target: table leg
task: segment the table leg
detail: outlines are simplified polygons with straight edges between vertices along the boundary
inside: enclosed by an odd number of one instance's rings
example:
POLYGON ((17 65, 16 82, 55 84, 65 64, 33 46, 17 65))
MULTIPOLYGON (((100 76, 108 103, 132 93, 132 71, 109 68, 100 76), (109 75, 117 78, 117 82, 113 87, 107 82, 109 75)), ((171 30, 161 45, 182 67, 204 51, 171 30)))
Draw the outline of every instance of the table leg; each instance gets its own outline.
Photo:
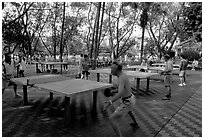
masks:
POLYGON ((97 102, 97 91, 93 91, 93 111, 96 112, 97 102))
POLYGON ((140 89, 139 91, 140 85, 140 78, 137 78, 137 90, 139 93, 140 89))
POLYGON ((36 63, 36 73, 38 73, 38 63, 36 63))
POLYGON ((27 92, 27 85, 23 85, 23 95, 24 105, 28 105, 28 101, 27 92))
POLYGON ((149 90, 149 86, 150 78, 147 78, 147 83, 146 92, 150 91, 149 90))
POLYGON ((109 75, 109 83, 112 83, 112 75, 109 75))
POLYGON ((65 96, 65 126, 66 126, 70 125, 71 121, 71 101, 70 97, 65 96))
POLYGON ((42 72, 44 71, 43 64, 41 64, 41 68, 42 72))
POLYGON ((17 66, 17 77, 19 77, 19 66, 17 66))
POLYGON ((48 65, 46 63, 46 71, 48 71, 48 65))
POLYGON ((50 100, 53 100, 53 94, 54 93, 50 92, 50 100))
POLYGON ((99 83, 100 79, 100 73, 97 73, 97 80, 99 83))
POLYGON ((62 65, 64 64, 60 64, 61 66, 61 75, 62 73, 62 65))

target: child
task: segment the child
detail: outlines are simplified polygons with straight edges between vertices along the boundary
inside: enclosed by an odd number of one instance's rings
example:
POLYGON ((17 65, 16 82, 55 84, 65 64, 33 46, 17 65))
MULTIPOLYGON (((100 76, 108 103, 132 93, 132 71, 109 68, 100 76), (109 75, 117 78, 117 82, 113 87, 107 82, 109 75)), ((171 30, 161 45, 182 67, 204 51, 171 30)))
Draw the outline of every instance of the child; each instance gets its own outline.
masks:
POLYGON ((179 78, 180 76, 180 82, 179 86, 185 86, 186 84, 186 71, 188 63, 189 62, 185 59, 184 58, 182 54, 181 56, 180 69, 179 78))
POLYGON ((172 76, 173 66, 173 62, 168 54, 167 53, 164 57, 166 63, 164 71, 161 72, 161 75, 164 75, 164 81, 166 90, 167 88, 168 94, 163 98, 161 99, 164 100, 170 100, 171 96, 171 88, 172 76))

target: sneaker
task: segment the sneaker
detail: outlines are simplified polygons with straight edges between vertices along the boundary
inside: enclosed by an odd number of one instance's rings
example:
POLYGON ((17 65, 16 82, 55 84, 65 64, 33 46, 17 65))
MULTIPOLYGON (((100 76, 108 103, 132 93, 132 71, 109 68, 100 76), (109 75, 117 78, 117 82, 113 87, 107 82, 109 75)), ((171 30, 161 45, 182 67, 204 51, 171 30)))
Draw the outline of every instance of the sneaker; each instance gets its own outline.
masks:
POLYGON ((22 96, 18 94, 15 94, 14 97, 17 98, 21 98, 22 96))
POLYGON ((187 85, 185 84, 187 83, 183 83, 183 86, 187 85))
POLYGON ((182 82, 181 84, 180 82, 179 86, 183 86, 182 82))

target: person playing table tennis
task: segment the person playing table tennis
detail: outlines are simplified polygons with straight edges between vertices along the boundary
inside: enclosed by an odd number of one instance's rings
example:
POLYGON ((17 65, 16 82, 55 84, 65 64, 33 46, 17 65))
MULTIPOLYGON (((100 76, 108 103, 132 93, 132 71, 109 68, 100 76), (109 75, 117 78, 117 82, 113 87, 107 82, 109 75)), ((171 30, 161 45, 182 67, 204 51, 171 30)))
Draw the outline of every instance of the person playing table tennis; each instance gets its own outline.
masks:
POLYGON ((18 94, 17 91, 17 84, 11 80, 13 78, 14 68, 14 64, 11 59, 11 55, 8 53, 6 53, 5 56, 5 60, 2 64, 2 71, 3 69, 2 76, 2 94, 4 93, 5 89, 9 86, 14 86, 14 96, 15 98, 19 98, 22 96, 18 94))
POLYGON ((122 136, 122 134, 120 130, 118 122, 120 121, 121 117, 125 115, 125 114, 129 114, 129 115, 132 119, 134 123, 129 124, 133 127, 139 128, 138 127, 138 125, 134 116, 133 112, 133 108, 135 104, 136 100, 135 96, 131 93, 131 88, 130 83, 128 77, 122 70, 122 66, 116 62, 113 62, 111 66, 111 74, 117 76, 118 78, 118 91, 112 98, 112 99, 105 103, 104 110, 108 108, 114 102, 119 99, 121 99, 121 102, 114 112, 109 116, 110 122, 113 128, 113 129, 118 136, 122 136))

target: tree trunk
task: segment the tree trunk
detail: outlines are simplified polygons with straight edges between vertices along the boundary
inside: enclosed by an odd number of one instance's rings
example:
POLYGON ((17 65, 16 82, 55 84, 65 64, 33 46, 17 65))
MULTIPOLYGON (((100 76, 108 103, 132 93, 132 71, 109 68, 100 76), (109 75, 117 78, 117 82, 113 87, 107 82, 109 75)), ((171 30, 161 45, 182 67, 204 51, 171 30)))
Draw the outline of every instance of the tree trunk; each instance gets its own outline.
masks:
POLYGON ((94 42, 95 38, 96 27, 96 23, 97 17, 94 23, 94 27, 92 35, 92 42, 90 52, 90 59, 94 58, 93 57, 94 45, 95 40, 94 42))
MULTIPOLYGON (((54 59, 56 59, 56 51, 57 43, 56 30, 56 22, 57 14, 55 12, 54 25, 54 41, 53 39, 54 43, 54 53, 53 51, 54 55, 54 59)), ((56 5, 55 10, 57 10, 57 2, 56 5)))
POLYGON ((113 43, 113 36, 111 24, 111 15, 110 15, 113 4, 114 3, 111 3, 111 7, 110 7, 108 15, 109 19, 109 35, 110 33, 109 39, 109 43, 111 50, 111 54, 112 52, 111 57, 113 60, 115 57, 115 55, 113 43))
POLYGON ((61 35, 60 48, 60 61, 62 62, 63 61, 62 58, 64 48, 63 45, 63 37, 64 27, 65 13, 65 1, 63 4, 64 9, 63 7, 63 15, 62 28, 61 35))
POLYGON ((105 7, 105 2, 103 2, 102 13, 100 24, 100 29, 98 41, 97 52, 97 57, 99 53, 99 48, 101 40, 102 29, 103 25, 103 20, 105 7))
POLYGON ((92 65, 92 69, 95 69, 96 68, 97 60, 96 62, 97 56, 97 50, 98 42, 99 28, 99 23, 100 15, 101 3, 100 1, 97 9, 97 15, 96 26, 96 30, 94 42, 94 57, 92 65))
POLYGON ((144 36, 145 32, 145 28, 146 27, 142 28, 142 38, 141 47, 141 51, 140 56, 141 54, 140 63, 142 63, 142 61, 143 57, 142 59, 143 55, 144 43, 144 36))

